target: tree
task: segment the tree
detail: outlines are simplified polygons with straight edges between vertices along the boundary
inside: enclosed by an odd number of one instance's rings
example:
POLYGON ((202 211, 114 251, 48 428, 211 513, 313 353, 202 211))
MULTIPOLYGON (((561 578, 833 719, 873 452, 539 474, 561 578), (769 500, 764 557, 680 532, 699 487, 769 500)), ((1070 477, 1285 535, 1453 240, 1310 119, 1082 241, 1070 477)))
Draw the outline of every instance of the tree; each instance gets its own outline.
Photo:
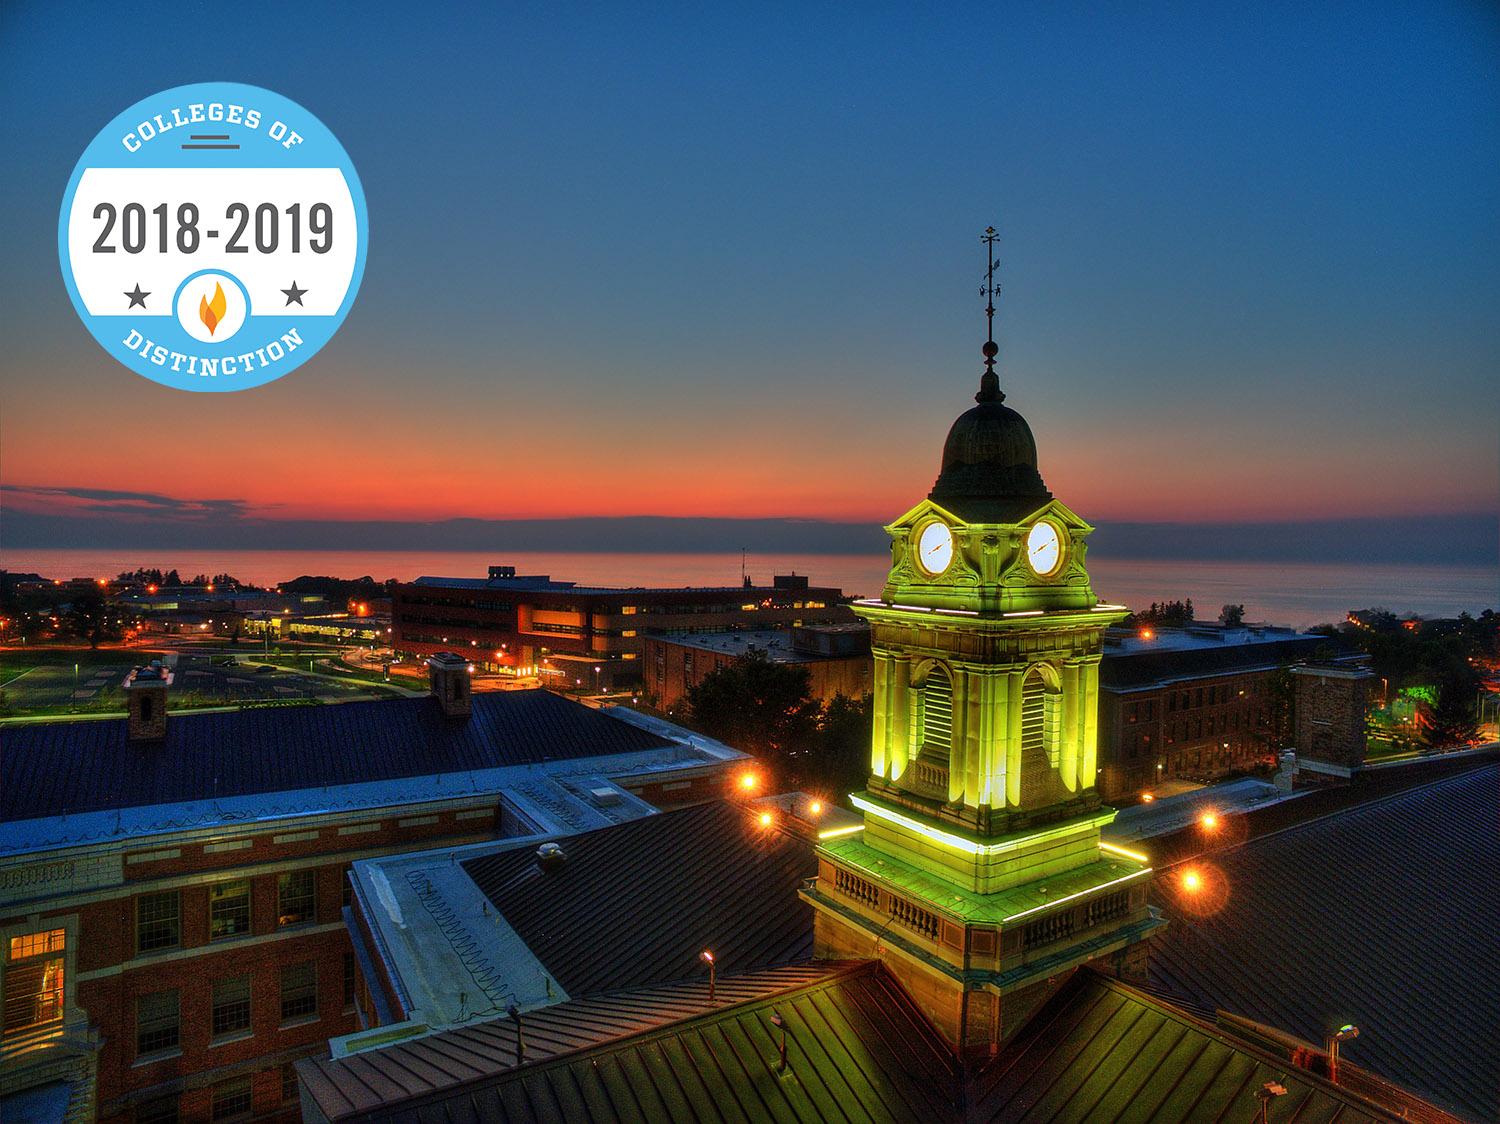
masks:
POLYGON ((1443 748, 1474 743, 1478 733, 1475 705, 1477 685, 1474 677, 1461 674, 1450 674, 1438 683, 1436 703, 1427 709, 1422 722, 1423 738, 1432 748, 1443 748))
POLYGON ((118 633, 108 605, 99 592, 87 591, 75 597, 64 620, 64 627, 68 633, 82 639, 88 639, 91 649, 97 649, 102 640, 114 638, 118 633))
POLYGON ((1245 608, 1243 604, 1225 604, 1222 608, 1218 621, 1225 627, 1238 627, 1243 624, 1245 608))
POLYGON ((772 662, 761 649, 752 648, 732 663, 713 670, 686 693, 692 724, 707 735, 763 758, 780 773, 796 774, 799 757, 811 750, 821 708, 809 695, 810 673, 806 667, 772 662))
POLYGON ((870 773, 873 696, 868 693, 858 700, 838 693, 825 704, 819 724, 818 746, 814 758, 808 762, 802 785, 815 791, 827 793, 831 798, 841 799, 849 793, 863 787, 870 773))

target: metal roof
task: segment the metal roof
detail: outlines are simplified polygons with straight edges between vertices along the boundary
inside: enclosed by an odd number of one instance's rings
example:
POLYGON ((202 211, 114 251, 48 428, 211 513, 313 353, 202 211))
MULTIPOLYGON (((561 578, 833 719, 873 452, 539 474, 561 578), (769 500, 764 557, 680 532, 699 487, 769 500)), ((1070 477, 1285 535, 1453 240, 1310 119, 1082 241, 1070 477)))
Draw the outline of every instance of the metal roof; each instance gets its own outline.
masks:
MULTIPOLYGON (((310 1059, 301 1066, 303 1084, 327 1119, 336 1120, 480 1083, 516 1068, 517 1026, 509 1017, 500 1017, 382 1048, 329 1059, 310 1059)), ((523 1014, 524 1063, 530 1066, 567 1053, 599 1045, 827 979, 851 966, 845 962, 815 961, 718 979, 711 1003, 707 978, 676 982, 667 986, 610 993, 535 1009, 523 1014)))
POLYGON ((1273 1121, 1452 1121, 1444 1114, 1347 1066, 1339 1085, 1289 1064, 1279 1040, 1262 1040, 1255 1027, 1217 1026, 1164 1000, 1084 968, 1041 1007, 994 1061, 968 1074, 893 976, 875 961, 807 965, 722 982, 717 1002, 709 1005, 703 981, 562 1004, 523 1015, 527 1053, 522 1067, 514 1064, 515 1030, 510 1020, 499 1020, 333 1060, 305 1060, 298 1065, 312 1120, 465 1124, 482 1121, 679 1120, 900 1121, 1181 1122, 1254 1119, 1259 1088, 1275 1080, 1287 1090, 1272 1106, 1273 1121), (780 1034, 771 1015, 782 1019, 787 1047, 786 1071, 779 1071, 780 1034))
POLYGON ((700 951, 712 950, 721 971, 736 973, 807 958, 812 950, 811 910, 796 894, 797 885, 817 872, 812 843, 759 823, 760 808, 716 801, 562 839, 565 861, 559 870, 541 870, 531 849, 506 851, 469 860, 462 866, 494 906, 571 997, 703 975, 700 951))
MULTIPOLYGON (((601 1046, 564 1053, 436 1094, 328 1117, 339 1120, 443 1122, 518 1121, 818 1120, 943 1121, 956 1117, 956 1072, 951 1053, 897 983, 873 961, 839 966, 823 979, 685 1018, 601 1046), (770 1020, 774 1011, 785 1023, 788 1072, 778 1073, 779 1033, 770 1020)), ((339 1106, 322 1083, 330 1066, 302 1063, 298 1069, 317 1108, 339 1106)), ((384 1050, 358 1056, 369 1068, 360 1077, 377 1090, 391 1077, 384 1050)))
POLYGON ((1380 1104, 1367 1098, 1362 1074, 1350 1066, 1337 1087, 1318 1075, 1292 1066, 1288 1058, 1263 1044, 1194 1017, 1179 1007, 1086 969, 1079 972, 1033 1016, 996 1059, 975 1078, 969 1092, 969 1120, 1005 1122, 1056 1121, 1080 1122, 1149 1121, 1153 1124, 1205 1121, 1253 1121, 1260 1105, 1256 1094, 1266 1082, 1279 1082, 1287 1091, 1271 1105, 1271 1121, 1439 1121, 1452 1119, 1396 1089, 1379 1088, 1380 1104))
POLYGON ((48 722, 6 727, 0 757, 0 822, 199 800, 335 786, 663 748, 675 743, 659 734, 543 690, 475 693, 470 718, 447 718, 431 696, 361 701, 340 704, 171 714, 163 741, 129 741, 127 720, 48 722))
POLYGON ((1362 1030, 1345 1057, 1464 1115, 1483 1120, 1500 1119, 1500 1051, 1493 1046, 1500 1019, 1500 869, 1500 765, 1492 765, 1327 816, 1198 860, 1217 868, 1225 877, 1230 895, 1221 912, 1198 920, 1177 902, 1164 902, 1174 921, 1152 950, 1151 973, 1156 983, 1202 1005, 1219 1007, 1320 1042, 1328 1031, 1350 1021, 1362 1030))

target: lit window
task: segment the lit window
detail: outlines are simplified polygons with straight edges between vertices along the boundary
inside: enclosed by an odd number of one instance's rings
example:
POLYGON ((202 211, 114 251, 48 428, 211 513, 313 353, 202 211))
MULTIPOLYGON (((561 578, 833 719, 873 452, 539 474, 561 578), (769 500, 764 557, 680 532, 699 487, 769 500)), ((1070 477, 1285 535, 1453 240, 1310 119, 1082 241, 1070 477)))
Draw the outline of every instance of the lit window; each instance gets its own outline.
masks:
POLYGON ((176 989, 139 996, 137 1000, 137 1055, 147 1055, 177 1048, 180 1041, 179 996, 176 989))
POLYGON ((250 882, 246 880, 216 884, 210 888, 210 940, 218 940, 250 933, 251 923, 250 882))
POLYGON ((313 962, 284 966, 281 971, 281 1017, 283 1022, 315 1014, 317 1009, 316 967, 313 962))
POLYGON ((65 932, 62 928, 10 938, 3 976, 3 1031, 5 1035, 30 1030, 60 1021, 64 1011, 65 932))
POLYGON ((212 1033, 215 1039, 249 1029, 251 1024, 250 1001, 250 976, 244 975, 214 981, 212 995, 212 1033))
POLYGON ((316 908, 315 878, 313 870, 302 870, 281 874, 278 879, 278 926, 287 926, 315 920, 316 908))
POLYGON ((137 950, 142 953, 176 947, 180 945, 180 895, 176 890, 142 895, 137 899, 137 950))
POLYGON ((233 1120, 248 1117, 252 1109, 251 1079, 248 1075, 225 1081, 213 1086, 211 1106, 211 1120, 216 1122, 233 1120))

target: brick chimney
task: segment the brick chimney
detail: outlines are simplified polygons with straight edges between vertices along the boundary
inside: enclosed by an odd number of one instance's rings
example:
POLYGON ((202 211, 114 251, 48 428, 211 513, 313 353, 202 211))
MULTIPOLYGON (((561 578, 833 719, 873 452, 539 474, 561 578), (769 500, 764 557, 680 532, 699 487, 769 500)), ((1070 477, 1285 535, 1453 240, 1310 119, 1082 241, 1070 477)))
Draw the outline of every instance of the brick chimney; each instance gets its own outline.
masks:
POLYGON ((452 717, 468 717, 472 712, 470 666, 466 660, 454 653, 444 652, 433 656, 428 660, 431 693, 438 701, 445 715, 452 717))
POLYGON ((136 668, 124 681, 123 686, 127 696, 128 714, 128 736, 131 741, 159 741, 165 739, 167 716, 167 690, 172 680, 171 673, 165 670, 158 660, 147 666, 136 668))

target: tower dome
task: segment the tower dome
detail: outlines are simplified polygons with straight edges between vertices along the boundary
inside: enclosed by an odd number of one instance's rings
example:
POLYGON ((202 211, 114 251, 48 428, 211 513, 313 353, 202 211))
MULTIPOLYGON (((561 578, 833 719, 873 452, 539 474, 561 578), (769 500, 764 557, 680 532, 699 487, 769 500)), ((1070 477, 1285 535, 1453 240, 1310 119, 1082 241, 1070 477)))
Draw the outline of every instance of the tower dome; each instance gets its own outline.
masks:
POLYGON ((951 428, 944 445, 940 474, 929 496, 936 502, 959 499, 1046 498, 1050 496, 1038 471, 1036 444, 1029 425, 1019 413, 1005 405, 993 368, 984 372, 975 407, 960 415, 951 428))

